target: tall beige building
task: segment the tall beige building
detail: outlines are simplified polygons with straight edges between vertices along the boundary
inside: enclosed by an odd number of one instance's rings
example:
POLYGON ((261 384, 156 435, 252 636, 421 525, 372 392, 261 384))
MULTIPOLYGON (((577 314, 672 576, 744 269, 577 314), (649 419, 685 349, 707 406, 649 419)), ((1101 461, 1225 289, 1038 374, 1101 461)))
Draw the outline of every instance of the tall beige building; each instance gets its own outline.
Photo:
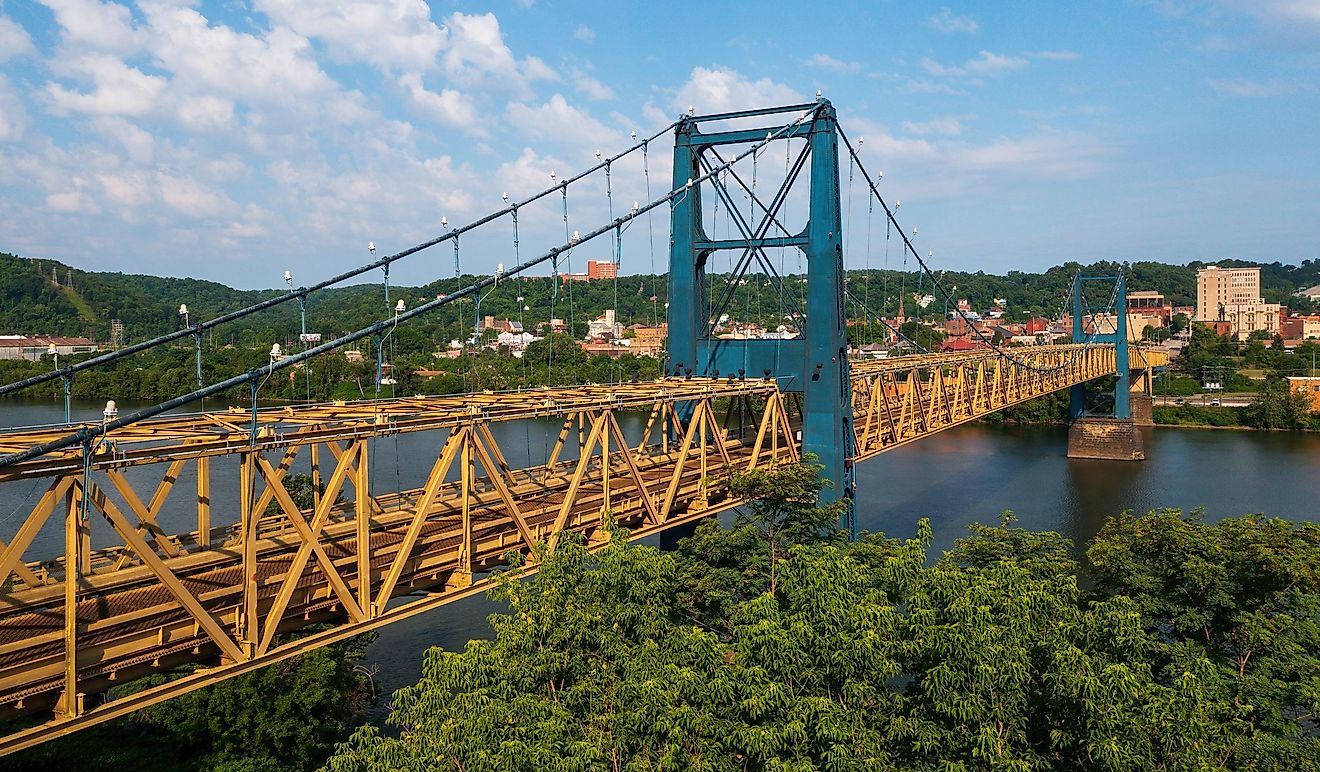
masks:
POLYGON ((1260 292, 1260 268, 1221 268, 1213 265, 1197 270, 1197 298, 1196 321, 1228 321, 1232 323, 1232 332, 1235 337, 1244 338, 1254 331, 1263 330, 1272 334, 1278 333, 1280 328, 1280 305, 1265 303, 1260 292))

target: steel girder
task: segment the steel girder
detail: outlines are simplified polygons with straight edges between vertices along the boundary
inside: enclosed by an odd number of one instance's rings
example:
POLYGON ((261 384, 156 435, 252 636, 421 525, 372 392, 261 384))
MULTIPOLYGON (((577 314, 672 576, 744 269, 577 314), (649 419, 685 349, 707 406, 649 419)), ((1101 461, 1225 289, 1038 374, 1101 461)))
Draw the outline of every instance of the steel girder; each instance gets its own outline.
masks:
MULTIPOLYGON (((44 490, 7 542, 0 541, 0 719, 38 716, 40 723, 0 738, 3 755, 484 591, 486 572, 498 567, 511 549, 528 556, 539 541, 552 548, 569 532, 601 545, 611 518, 638 538, 737 506, 724 487, 730 470, 799 459, 801 408, 772 381, 668 378, 657 382, 291 407, 258 411, 255 425, 248 410, 161 418, 117 431, 89 455, 66 450, 4 470, 0 480, 38 485, 44 490), (384 492, 371 486, 372 446, 395 435, 428 431, 436 435, 426 479, 419 488, 384 492), (549 418, 560 424, 544 464, 515 469, 491 429, 495 424, 549 418), (100 696, 119 683, 189 662, 204 668, 167 684, 103 703, 100 696), (324 487, 306 510, 294 503, 284 480, 301 457, 309 459, 313 478, 324 487), (160 516, 170 495, 185 495, 193 526, 176 533, 160 525, 160 516), (237 493, 221 494, 213 485, 218 461, 238 460, 237 493), (59 534, 60 556, 32 556, 32 544, 42 529, 59 534), (632 411, 648 416, 641 433, 629 438, 618 417, 632 411), (93 548, 92 518, 108 523, 115 544, 93 548), (330 629, 290 640, 283 636, 317 622, 330 629)), ((1115 372, 1114 348, 1107 346, 1053 346, 1013 350, 1016 364, 991 351, 910 357, 853 363, 851 379, 857 461, 1025 400, 1115 372)), ((0 450, 20 449, 44 442, 52 430, 0 432, 0 450)), ((1147 370, 1168 363, 1164 353, 1132 349, 1132 367, 1147 370)))
MULTIPOLYGON (((936 354, 854 363, 852 383, 856 460, 862 460, 928 435, 1050 393, 1116 373, 1117 362, 1114 346, 1059 345, 1012 349, 1013 361, 991 350, 954 354, 936 354)), ((1166 353, 1132 348, 1132 365, 1147 370, 1167 364, 1166 353)))
MULTIPOLYGON (((660 382, 258 411, 257 430, 225 413, 165 419, 112 434, 113 449, 79 459, 68 453, 28 464, 8 475, 46 488, 8 543, 0 543, 0 719, 37 716, 41 723, 0 738, 3 755, 481 591, 512 549, 529 558, 538 542, 552 550, 566 534, 579 534, 598 547, 616 522, 638 538, 736 506, 725 488, 730 470, 797 460, 798 450, 785 401, 773 382, 691 379, 660 382), (373 490, 369 476, 372 444, 399 433, 431 430, 437 438, 424 485, 400 492, 373 490), (511 467, 491 425, 549 416, 561 424, 545 463, 526 468, 511 467), (114 685, 185 663, 204 665, 197 673, 124 698, 101 701, 114 685), (161 509, 184 475, 191 478, 187 507, 196 509, 195 528, 172 534, 158 523, 161 509), (300 455, 313 457, 312 473, 325 487, 307 510, 299 508, 283 482, 300 455), (238 491, 225 495, 213 487, 213 462, 228 455, 239 459, 238 491), (27 553, 41 529, 62 529, 63 556, 34 561, 27 553), (97 517, 109 523, 117 544, 93 549, 91 521, 97 517), (646 428, 630 437, 618 418, 628 411, 644 411, 646 428), (748 420, 734 427, 719 419, 719 408, 737 403, 748 420), (318 622, 330 629, 291 641, 284 635, 318 622), (152 483, 142 486, 143 471, 136 466, 156 471, 152 483)), ((41 432, 10 432, 0 442, 16 445, 40 441, 41 432)))

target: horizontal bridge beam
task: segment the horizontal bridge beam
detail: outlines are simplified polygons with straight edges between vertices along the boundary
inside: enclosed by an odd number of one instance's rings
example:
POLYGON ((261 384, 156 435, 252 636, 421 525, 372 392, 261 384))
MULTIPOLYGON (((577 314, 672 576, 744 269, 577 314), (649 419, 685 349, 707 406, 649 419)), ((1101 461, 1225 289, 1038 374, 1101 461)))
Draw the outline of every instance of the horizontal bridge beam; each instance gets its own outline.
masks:
POLYGON ((772 237, 748 239, 735 239, 696 241, 694 245, 697 250, 730 250, 760 248, 789 247, 803 247, 807 245, 807 238, 803 236, 796 236, 792 237, 772 237))

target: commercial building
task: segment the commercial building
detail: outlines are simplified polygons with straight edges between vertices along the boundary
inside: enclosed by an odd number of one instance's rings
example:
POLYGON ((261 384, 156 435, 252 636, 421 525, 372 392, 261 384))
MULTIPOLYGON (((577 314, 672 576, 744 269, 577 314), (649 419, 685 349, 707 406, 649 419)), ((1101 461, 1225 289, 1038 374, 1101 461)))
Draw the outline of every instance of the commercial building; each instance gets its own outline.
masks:
POLYGON ((1221 268, 1213 265, 1197 270, 1197 303, 1195 320, 1201 322, 1228 322, 1233 336, 1243 339, 1255 331, 1263 331, 1272 335, 1279 333, 1280 317, 1280 305, 1266 303, 1260 295, 1260 268, 1221 268))
POLYGON ((1165 322, 1171 319, 1173 312, 1172 306, 1167 303, 1163 294, 1155 291, 1134 291, 1127 294, 1127 305, 1130 315, 1136 313, 1146 316, 1157 315, 1163 318, 1165 322))
POLYGON ((1287 377, 1291 392, 1307 395, 1310 402, 1312 412, 1320 412, 1320 377, 1287 377))
POLYGON ((0 360, 8 360, 23 359, 37 361, 49 354, 53 345, 57 354, 61 356, 95 352, 99 350, 98 344, 88 338, 38 335, 33 336, 21 335, 0 335, 0 360))
POLYGON ((602 261, 588 260, 587 265, 587 271, 583 273, 569 273, 561 274, 561 281, 565 283, 572 281, 584 281, 617 278, 618 266, 612 261, 602 261))

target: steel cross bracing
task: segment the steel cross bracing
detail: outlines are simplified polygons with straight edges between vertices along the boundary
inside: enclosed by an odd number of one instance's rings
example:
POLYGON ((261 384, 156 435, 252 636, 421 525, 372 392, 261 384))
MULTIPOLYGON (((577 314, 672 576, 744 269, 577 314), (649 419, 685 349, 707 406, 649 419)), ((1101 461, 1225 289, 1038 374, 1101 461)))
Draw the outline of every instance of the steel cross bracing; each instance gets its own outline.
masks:
MULTIPOLYGON (((1117 360, 1115 346, 1077 344, 1019 348, 1011 361, 990 350, 953 354, 937 354, 852 363, 852 383, 856 460, 862 460, 898 446, 1046 394, 1116 374, 1117 360)), ((1168 365, 1166 353, 1132 348, 1131 368, 1145 372, 1168 365)))
MULTIPOLYGON (((669 379, 654 382, 259 410, 256 443, 252 443, 248 410, 156 419, 116 431, 90 458, 68 450, 4 469, 0 481, 40 485, 43 492, 0 553, 0 719, 37 718, 39 723, 0 739, 0 754, 16 750, 479 592, 511 549, 528 556, 537 542, 551 549, 569 532, 603 544, 611 518, 638 538, 736 506, 726 489, 730 470, 783 463, 799 458, 800 403, 769 380, 669 379), (370 484, 372 447, 400 434, 430 432, 429 473, 420 488, 381 491, 370 484), (496 424, 540 419, 558 422, 559 432, 543 463, 514 469, 492 429, 496 424), (104 703, 99 696, 117 684, 189 662, 208 666, 190 676, 104 703), (305 458, 325 490, 304 510, 295 504, 283 480, 305 458), (159 522, 170 495, 185 499, 190 527, 171 531, 159 522), (238 463, 238 484, 223 494, 212 482, 217 463, 238 463), (29 555, 43 528, 58 534, 62 555, 29 555), (92 546, 93 517, 110 525, 113 544, 92 546), (318 622, 333 625, 326 631, 290 640, 287 634, 318 622), (630 412, 646 418, 627 431, 619 419, 630 412)), ((1069 363, 1052 371, 1021 368, 989 352, 916 356, 853 364, 852 391, 858 460, 1007 406, 1114 372, 1113 347, 1055 346, 1021 350, 1040 367, 1069 363)), ((50 429, 0 433, 0 448, 11 450, 42 442, 50 429)), ((1137 352, 1134 367, 1160 366, 1164 360, 1137 352)))
MULTIPOLYGON (((259 411, 259 439, 249 446, 246 416, 216 413, 151 421, 110 435, 112 447, 82 462, 69 452, 4 469, 8 481, 39 481, 45 491, 0 553, 0 719, 44 714, 45 722, 0 740, 0 752, 9 752, 463 597, 513 549, 530 556, 536 543, 551 549, 569 532, 600 544, 612 519, 637 538, 735 506, 725 487, 729 470, 795 460, 798 456, 785 400, 772 382, 675 379, 658 382, 259 411), (369 482, 373 444, 401 433, 428 432, 434 437, 429 473, 421 488, 378 491, 369 482), (491 426, 537 418, 559 421, 560 431, 543 464, 512 468, 491 426), (99 706, 95 696, 122 682, 191 661, 213 666, 195 675, 99 706), (325 489, 311 507, 300 510, 283 483, 299 456, 308 456, 325 489), (157 520, 170 493, 187 496, 196 527, 171 534, 157 520), (33 561, 26 553, 43 527, 63 531, 63 555, 33 561), (226 496, 211 484, 215 464, 228 456, 240 464, 239 485, 226 496), (92 548, 91 517, 111 524, 117 544, 92 548), (334 623, 329 631, 289 641, 283 635, 315 623, 334 623), (633 411, 645 416, 644 428, 625 431, 619 416, 633 411), (176 491, 183 476, 192 477, 196 490, 176 491), (695 407, 681 424, 677 404, 695 407), (144 487, 144 469, 155 473, 144 487)), ((43 431, 4 433, 9 447, 43 441, 43 431)))

